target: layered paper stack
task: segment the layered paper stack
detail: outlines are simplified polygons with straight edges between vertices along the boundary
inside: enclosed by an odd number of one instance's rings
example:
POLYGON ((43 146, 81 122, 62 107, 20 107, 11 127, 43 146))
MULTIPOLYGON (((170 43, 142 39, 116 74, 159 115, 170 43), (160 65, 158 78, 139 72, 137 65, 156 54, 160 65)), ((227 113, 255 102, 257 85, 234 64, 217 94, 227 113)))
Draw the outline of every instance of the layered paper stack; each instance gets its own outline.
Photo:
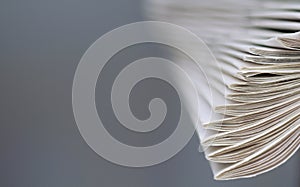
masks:
MULTIPOLYGON (((205 151, 206 158, 210 161, 215 179, 222 180, 250 177, 263 173, 275 168, 289 159, 300 148, 300 31, 300 3, 274 2, 221 0, 203 1, 190 0, 186 1, 174 0, 147 1, 145 8, 148 18, 177 24, 190 30, 204 40, 212 51, 220 66, 223 76, 211 85, 216 92, 220 92, 216 99, 225 100, 225 104, 219 106, 219 102, 209 103, 215 114, 208 120, 200 119, 201 123, 195 125, 205 151), (223 93, 222 86, 226 87, 223 93)), ((201 119, 210 114, 209 109, 204 107, 201 119)), ((207 90, 199 88, 199 97, 206 95, 207 90)), ((187 62, 185 66, 187 72, 192 71, 187 62)), ((211 65, 204 61, 201 66, 208 67, 211 65)), ((215 76, 207 70, 206 76, 215 76)), ((194 76, 193 81, 197 82, 201 81, 194 76)))

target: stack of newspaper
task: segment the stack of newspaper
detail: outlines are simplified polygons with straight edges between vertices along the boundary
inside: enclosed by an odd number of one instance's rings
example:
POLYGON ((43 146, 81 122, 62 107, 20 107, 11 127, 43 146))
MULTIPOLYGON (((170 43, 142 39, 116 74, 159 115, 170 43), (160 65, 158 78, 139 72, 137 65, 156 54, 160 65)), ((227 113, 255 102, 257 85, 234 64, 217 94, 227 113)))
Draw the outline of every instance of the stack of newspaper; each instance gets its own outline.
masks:
MULTIPOLYGON (((300 3, 245 1, 222 0, 202 1, 190 0, 186 1, 174 0, 147 1, 146 12, 148 17, 152 19, 174 23, 190 30, 204 40, 212 51, 219 64, 223 75, 213 87, 220 88, 220 81, 226 88, 226 93, 218 96, 226 99, 226 104, 219 106, 212 104, 217 117, 207 121, 201 120, 202 124, 195 124, 205 151, 206 158, 210 161, 215 179, 222 180, 250 177, 266 172, 278 166, 288 160, 300 148, 300 7, 300 3)), ((206 89, 199 89, 199 95, 205 95, 206 89)), ((209 66, 204 59, 202 66, 209 66)), ((209 76, 213 76, 212 74, 205 72, 209 76)), ((188 64, 185 69, 189 71, 188 64)), ((196 77, 195 82, 200 81, 196 77)))

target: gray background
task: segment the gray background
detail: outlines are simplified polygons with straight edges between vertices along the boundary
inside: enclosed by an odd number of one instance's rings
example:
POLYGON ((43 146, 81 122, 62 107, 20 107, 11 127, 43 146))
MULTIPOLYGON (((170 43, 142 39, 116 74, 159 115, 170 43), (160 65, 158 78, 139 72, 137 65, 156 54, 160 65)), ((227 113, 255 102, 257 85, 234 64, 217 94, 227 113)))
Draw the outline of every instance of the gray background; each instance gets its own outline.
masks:
MULTIPOLYGON (((214 181, 209 165, 202 154, 197 151, 199 143, 196 135, 181 152, 171 159, 159 165, 145 168, 129 168, 116 165, 104 160, 91 150, 80 135, 73 117, 71 101, 71 92, 74 73, 81 57, 88 47, 98 38, 105 33, 119 26, 129 23, 144 20, 141 10, 141 0, 116 0, 104 1, 88 0, 84 1, 72 0, 53 1, 30 0, 26 1, 6 0, 0 2, 0 61, 1 104, 0 133, 0 186, 27 186, 34 187, 85 186, 89 187, 100 186, 110 187, 121 186, 127 187, 144 186, 173 186, 210 186, 241 186, 246 187, 250 186, 295 187, 300 185, 299 172, 299 152, 285 164, 272 171, 252 179, 229 181, 214 181)), ((177 97, 170 88, 165 94, 171 94, 168 101, 171 106, 165 126, 161 127, 161 134, 153 134, 155 138, 144 137, 140 134, 131 135, 123 130, 118 129, 114 119, 109 120, 109 130, 115 132, 114 136, 128 143, 139 146, 153 144, 160 141, 163 134, 170 134, 174 128, 173 124, 179 111, 175 108, 178 102, 177 97)), ((163 56, 162 47, 149 44, 126 49, 112 59, 113 64, 126 63, 133 59, 152 55, 163 56)), ((147 94, 161 86, 168 86, 161 83, 152 84, 146 81, 147 88, 136 87, 137 93, 145 89, 147 94)), ((142 119, 147 117, 147 113, 138 106, 132 110, 142 119)), ((97 87, 97 105, 101 106, 101 89, 97 87)), ((146 93, 135 94, 142 99, 146 93)), ((133 102, 140 103, 138 99, 133 102)))

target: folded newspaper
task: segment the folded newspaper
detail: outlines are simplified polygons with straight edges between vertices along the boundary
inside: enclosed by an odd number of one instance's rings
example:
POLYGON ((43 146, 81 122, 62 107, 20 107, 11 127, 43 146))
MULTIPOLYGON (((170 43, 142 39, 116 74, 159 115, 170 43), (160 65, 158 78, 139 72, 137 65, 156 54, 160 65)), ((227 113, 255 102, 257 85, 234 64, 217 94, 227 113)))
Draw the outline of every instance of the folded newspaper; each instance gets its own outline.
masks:
MULTIPOLYGON (((249 177, 255 176, 273 169, 287 161, 300 148, 300 7, 300 3, 251 1, 217 0, 206 1, 202 0, 189 0, 185 1, 177 0, 148 0, 145 5, 145 12, 149 19, 170 22, 187 28, 204 40, 216 58, 223 74, 222 80, 218 80, 211 86, 219 90, 224 86, 226 90, 225 94, 220 94, 216 97, 226 100, 226 104, 217 107, 218 101, 212 106, 216 116, 208 121, 202 120, 202 124, 195 124, 207 159, 210 161, 214 175, 216 180, 225 180, 249 177)), ((205 95, 206 89, 199 89, 200 97, 205 95)), ((214 74, 205 72, 207 76, 214 76, 214 74)), ((186 71, 193 71, 189 68, 187 62, 186 71)), ((195 75, 195 83, 200 80, 195 75)), ((209 66, 204 60, 202 65, 209 66)))

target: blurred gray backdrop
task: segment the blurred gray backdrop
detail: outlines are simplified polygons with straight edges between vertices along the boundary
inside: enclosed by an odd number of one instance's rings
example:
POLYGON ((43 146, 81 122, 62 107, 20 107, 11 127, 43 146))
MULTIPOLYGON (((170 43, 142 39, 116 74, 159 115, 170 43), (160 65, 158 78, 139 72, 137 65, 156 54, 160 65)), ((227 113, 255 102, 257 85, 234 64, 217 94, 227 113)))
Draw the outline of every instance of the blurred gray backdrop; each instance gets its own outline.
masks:
MULTIPOLYGON (((82 138, 75 123, 72 110, 72 81, 77 66, 82 55, 93 42, 108 31, 128 23, 145 20, 141 11, 142 1, 138 0, 116 0, 104 1, 88 0, 84 1, 74 0, 54 0, 50 1, 38 0, 19 1, 15 0, 2 0, 0 4, 0 61, 1 102, 0 157, 0 186, 17 187, 21 186, 40 187, 54 187, 79 186, 94 187, 98 186, 109 187, 139 187, 161 187, 166 186, 179 187, 183 186, 224 187, 242 186, 247 187, 259 186, 280 187, 300 187, 299 175, 300 171, 299 152, 285 164, 272 171, 254 178, 231 181, 214 181, 209 165, 203 154, 197 151, 199 144, 196 134, 186 147, 178 154, 168 161, 158 165, 145 168, 129 168, 116 165, 105 160, 92 151, 82 138)), ((139 146, 155 144, 161 141, 174 130, 179 115, 178 102, 178 97, 170 85, 158 80, 145 80, 144 86, 138 85, 133 93, 134 99, 133 113, 143 119, 149 115, 141 103, 146 94, 151 94, 165 98, 168 108, 167 118, 162 126, 150 135, 140 134, 131 132, 120 126, 115 118, 110 113, 104 114, 106 127, 111 134, 118 139, 132 145, 139 146), (162 93, 156 93, 162 87, 167 89, 162 93)), ((142 44, 129 47, 121 51, 110 60, 110 66, 105 68, 118 68, 142 57, 153 56, 164 57, 165 51, 172 50, 165 46, 160 46, 156 44, 142 44)), ((110 111, 105 94, 109 93, 109 83, 112 79, 111 74, 99 78, 96 92, 97 110, 110 111)))

